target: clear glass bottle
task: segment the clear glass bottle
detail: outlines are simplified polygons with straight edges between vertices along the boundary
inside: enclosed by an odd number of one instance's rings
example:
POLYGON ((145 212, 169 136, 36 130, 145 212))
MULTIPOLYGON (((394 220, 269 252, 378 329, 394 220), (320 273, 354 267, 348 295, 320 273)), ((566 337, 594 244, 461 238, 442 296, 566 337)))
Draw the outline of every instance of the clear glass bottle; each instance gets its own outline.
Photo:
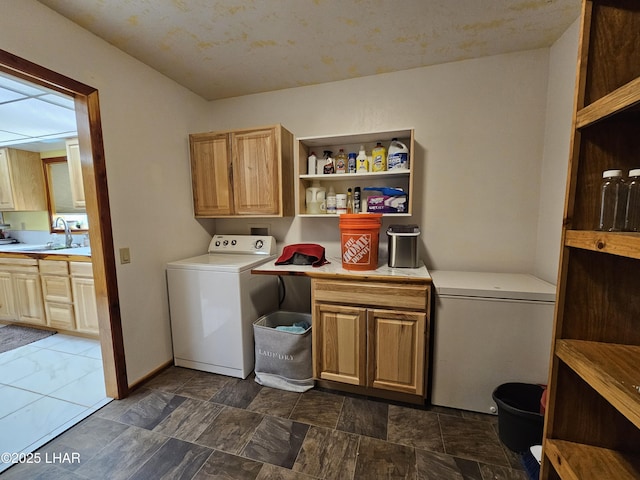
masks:
POLYGON ((626 186, 622 176, 622 170, 608 170, 603 172, 603 182, 601 188, 601 195, 600 216, 598 229, 604 231, 621 231, 624 229, 626 200, 626 186))
POLYGON ((353 214, 353 210, 352 189, 348 187, 347 194, 346 213, 349 214, 353 214))
POLYGON ((640 168, 638 169, 633 169, 629 171, 629 180, 627 188, 627 197, 625 217, 625 231, 640 232, 640 168))

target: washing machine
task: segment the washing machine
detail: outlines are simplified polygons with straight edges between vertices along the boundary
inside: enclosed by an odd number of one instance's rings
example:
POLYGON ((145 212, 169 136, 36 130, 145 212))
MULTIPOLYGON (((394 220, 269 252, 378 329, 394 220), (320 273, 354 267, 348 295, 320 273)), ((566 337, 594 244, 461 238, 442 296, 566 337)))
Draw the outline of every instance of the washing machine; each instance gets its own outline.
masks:
POLYGON ((170 310, 174 363, 178 366, 245 379, 254 369, 253 322, 263 315, 271 313, 278 309, 278 291, 277 278, 269 275, 252 275, 250 269, 276 258, 276 240, 269 236, 243 235, 216 235, 211 239, 207 254, 168 263, 166 267, 170 310))
POLYGON ((515 382, 546 384, 548 376, 556 290, 555 286, 529 274, 480 272, 430 271, 436 292, 435 302, 431 404, 484 413, 495 414, 498 410, 492 398, 493 389, 504 383, 515 382))

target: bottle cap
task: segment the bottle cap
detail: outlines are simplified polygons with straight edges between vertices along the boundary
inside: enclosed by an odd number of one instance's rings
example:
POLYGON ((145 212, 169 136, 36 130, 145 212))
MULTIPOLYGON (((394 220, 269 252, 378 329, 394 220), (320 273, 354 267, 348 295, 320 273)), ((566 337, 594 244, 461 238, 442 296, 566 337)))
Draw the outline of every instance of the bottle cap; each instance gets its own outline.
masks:
POLYGON ((607 170, 603 172, 603 178, 620 177, 622 176, 622 171, 618 169, 613 169, 615 170, 607 170))

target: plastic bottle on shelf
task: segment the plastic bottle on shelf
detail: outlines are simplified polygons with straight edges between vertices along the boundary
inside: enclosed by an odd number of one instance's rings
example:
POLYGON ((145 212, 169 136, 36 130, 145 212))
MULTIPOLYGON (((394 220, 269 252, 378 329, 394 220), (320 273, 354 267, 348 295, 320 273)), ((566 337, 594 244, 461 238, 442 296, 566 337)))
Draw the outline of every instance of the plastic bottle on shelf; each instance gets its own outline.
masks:
POLYGON ((353 213, 360 213, 361 209, 361 190, 359 186, 354 187, 353 198, 353 213))
POLYGON ((638 169, 633 169, 629 171, 629 179, 627 197, 625 220, 625 231, 640 232, 640 168, 638 169))
POLYGON ((387 170, 387 165, 386 150, 381 142, 377 142, 376 146, 372 150, 372 172, 381 172, 387 170))
POLYGON ((306 172, 310 175, 315 175, 316 173, 317 162, 317 158, 314 152, 310 152, 312 153, 308 156, 308 172, 306 172))
POLYGON ((334 160, 331 155, 332 155, 332 151, 325 150, 324 153, 324 162, 323 173, 326 174, 331 174, 335 173, 335 165, 334 160))
POLYGON ((626 185, 623 179, 621 170, 607 170, 603 172, 603 182, 601 188, 601 196, 600 215, 598 229, 604 231, 619 231, 624 230, 626 202, 626 185))
POLYGON ((388 170, 404 169, 408 169, 408 149, 404 143, 400 142, 397 138, 393 138, 390 144, 387 155, 387 166, 388 170))
POLYGON ((329 190, 326 196, 326 208, 327 214, 336 214, 336 194, 335 190, 333 186, 330 186, 329 190))
POLYGON ((352 189, 348 188, 347 192, 346 209, 346 213, 348 214, 352 214, 353 212, 353 206, 352 189))
POLYGON ((359 152, 356 158, 356 173, 369 173, 369 165, 368 158, 366 154, 364 146, 360 146, 359 152))
POLYGON ((336 213, 340 215, 341 214, 346 214, 347 212, 347 194, 339 193, 341 194, 336 194, 336 213))
POLYGON ((355 152, 351 152, 348 154, 347 169, 347 173, 356 173, 356 163, 357 165, 356 159, 357 155, 355 152))
POLYGON ((341 174, 346 173, 347 169, 348 158, 346 154, 343 149, 339 149, 339 153, 336 155, 335 162, 335 169, 336 173, 341 174))

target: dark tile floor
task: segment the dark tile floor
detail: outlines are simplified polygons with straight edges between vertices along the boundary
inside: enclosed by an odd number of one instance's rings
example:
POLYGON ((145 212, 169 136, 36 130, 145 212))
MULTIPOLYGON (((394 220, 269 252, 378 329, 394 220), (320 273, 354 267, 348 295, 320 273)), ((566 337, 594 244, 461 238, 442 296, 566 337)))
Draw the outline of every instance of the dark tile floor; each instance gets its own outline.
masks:
POLYGON ((436 407, 416 407, 314 389, 302 394, 262 387, 251 377, 242 380, 175 367, 171 367, 138 389, 127 399, 112 402, 37 451, 32 460, 40 462, 14 466, 1 475, 2 480, 21 479, 231 479, 236 480, 303 479, 528 480, 517 456, 501 445, 497 433, 497 417, 436 407))

